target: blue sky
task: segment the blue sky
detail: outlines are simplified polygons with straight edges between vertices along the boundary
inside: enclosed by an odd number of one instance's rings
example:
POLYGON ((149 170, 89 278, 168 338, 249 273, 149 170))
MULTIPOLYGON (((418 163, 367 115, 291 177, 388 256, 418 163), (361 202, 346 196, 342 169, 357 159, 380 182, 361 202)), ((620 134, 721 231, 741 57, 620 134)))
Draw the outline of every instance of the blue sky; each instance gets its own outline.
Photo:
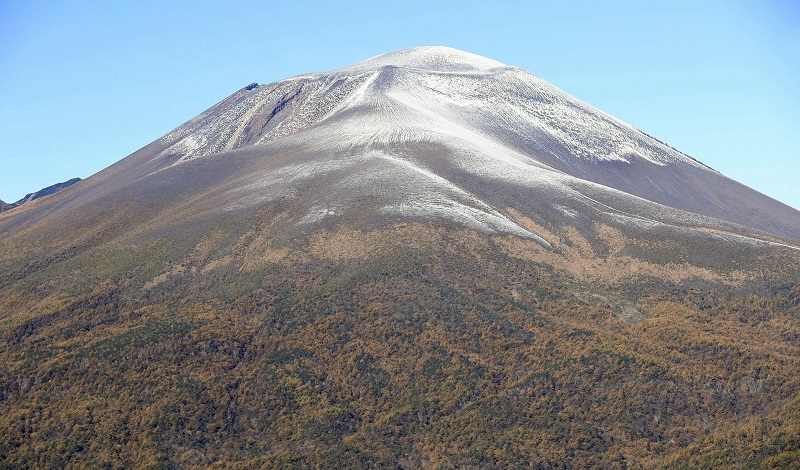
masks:
POLYGON ((269 82, 300 73, 333 68, 391 50, 419 45, 449 45, 525 68, 587 102, 638 127, 753 188, 800 209, 800 3, 795 0, 733 1, 671 1, 658 5, 637 1, 580 2, 538 1, 437 1, 237 2, 226 7, 219 2, 47 2, 0 0, 0 199, 13 202, 27 192, 76 176, 86 177, 148 143, 249 82, 269 82))

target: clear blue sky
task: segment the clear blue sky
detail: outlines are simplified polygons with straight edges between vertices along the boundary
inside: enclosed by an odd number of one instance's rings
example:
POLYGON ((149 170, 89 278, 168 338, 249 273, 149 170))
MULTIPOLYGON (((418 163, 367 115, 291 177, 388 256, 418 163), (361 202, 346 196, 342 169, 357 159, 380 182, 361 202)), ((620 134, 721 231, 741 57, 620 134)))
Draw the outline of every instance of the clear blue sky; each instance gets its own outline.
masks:
POLYGON ((471 1, 234 2, 224 6, 221 2, 47 2, 0 0, 0 199, 12 202, 27 192, 76 176, 86 177, 148 143, 250 81, 269 82, 300 73, 334 68, 391 50, 419 45, 449 45, 525 68, 590 103, 650 133, 755 189, 800 209, 800 3, 796 0, 725 0, 650 2, 471 1))

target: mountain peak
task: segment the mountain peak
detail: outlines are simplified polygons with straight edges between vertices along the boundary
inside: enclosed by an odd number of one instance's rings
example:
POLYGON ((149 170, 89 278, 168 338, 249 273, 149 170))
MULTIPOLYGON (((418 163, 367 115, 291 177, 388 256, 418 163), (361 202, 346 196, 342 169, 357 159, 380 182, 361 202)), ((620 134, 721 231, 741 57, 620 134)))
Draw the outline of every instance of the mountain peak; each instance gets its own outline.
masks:
POLYGON ((508 66, 495 60, 465 51, 445 46, 421 46, 417 47, 402 49, 375 56, 346 68, 350 70, 376 68, 386 66, 393 66, 447 72, 486 71, 497 68, 504 68, 508 66))
MULTIPOLYGON (((254 168, 231 188, 224 210, 253 206, 286 194, 299 194, 302 184, 325 180, 315 195, 306 192, 295 230, 317 223, 348 219, 349 215, 371 213, 377 221, 404 219, 447 220, 490 232, 510 233, 531 238, 542 237, 511 220, 501 209, 510 203, 505 194, 520 194, 520 186, 527 189, 526 201, 543 201, 541 207, 521 207, 561 223, 593 223, 611 207, 619 207, 613 220, 635 227, 644 218, 678 226, 715 226, 724 221, 795 239, 800 233, 800 213, 733 182, 668 145, 580 101, 527 72, 475 54, 443 46, 427 46, 390 52, 338 70, 299 76, 266 85, 245 87, 158 141, 141 174, 206 160, 235 160, 252 154, 254 168), (292 155, 290 161, 272 157, 292 155), (371 200, 369 211, 362 204, 371 200)), ((235 171, 232 162, 220 170, 235 171)))

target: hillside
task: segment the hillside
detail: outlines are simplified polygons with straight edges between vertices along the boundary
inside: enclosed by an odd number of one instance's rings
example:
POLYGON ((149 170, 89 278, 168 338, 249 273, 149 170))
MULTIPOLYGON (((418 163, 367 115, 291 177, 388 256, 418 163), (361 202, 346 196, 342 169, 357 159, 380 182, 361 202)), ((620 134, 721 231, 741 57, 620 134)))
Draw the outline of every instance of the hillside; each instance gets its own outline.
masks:
POLYGON ((205 112, 110 167, 65 190, 0 214, 0 463, 9 467, 388 467, 399 468, 537 466, 541 468, 764 467, 800 465, 797 404, 800 393, 800 212, 734 181, 664 143, 572 97, 521 69, 450 48, 424 47, 388 53, 346 68, 244 87, 205 112))

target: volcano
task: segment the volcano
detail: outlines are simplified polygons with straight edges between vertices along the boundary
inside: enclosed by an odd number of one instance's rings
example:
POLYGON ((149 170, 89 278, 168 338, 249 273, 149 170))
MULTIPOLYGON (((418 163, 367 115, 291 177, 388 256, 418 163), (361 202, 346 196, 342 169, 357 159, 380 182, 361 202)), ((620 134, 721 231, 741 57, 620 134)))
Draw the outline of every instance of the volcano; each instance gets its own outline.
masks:
POLYGON ((49 205, 25 216, 25 220, 66 217, 86 204, 95 209, 125 194, 152 194, 164 208, 179 202, 183 212, 194 215, 250 209, 280 198, 291 198, 300 206, 284 229, 289 233, 323 223, 359 223, 365 227, 411 219, 452 222, 489 233, 506 233, 542 240, 540 234, 520 225, 504 211, 509 207, 559 225, 607 220, 633 227, 670 225, 691 232, 710 228, 732 233, 762 233, 790 239, 800 239, 800 212, 739 184, 664 143, 572 97, 526 71, 475 55, 444 47, 422 47, 385 54, 336 71, 298 76, 268 85, 253 84, 243 88, 195 118, 87 181, 55 210, 49 205), (169 185, 170 191, 154 189, 169 185))
POLYGON ((512 466, 523 462, 552 467, 754 464, 798 461, 800 334, 800 212, 743 185, 665 143, 573 97, 524 70, 464 51, 438 46, 399 50, 336 70, 295 76, 275 83, 247 85, 194 118, 99 173, 0 214, 0 424, 0 461, 8 465, 177 465, 412 467, 512 466))

